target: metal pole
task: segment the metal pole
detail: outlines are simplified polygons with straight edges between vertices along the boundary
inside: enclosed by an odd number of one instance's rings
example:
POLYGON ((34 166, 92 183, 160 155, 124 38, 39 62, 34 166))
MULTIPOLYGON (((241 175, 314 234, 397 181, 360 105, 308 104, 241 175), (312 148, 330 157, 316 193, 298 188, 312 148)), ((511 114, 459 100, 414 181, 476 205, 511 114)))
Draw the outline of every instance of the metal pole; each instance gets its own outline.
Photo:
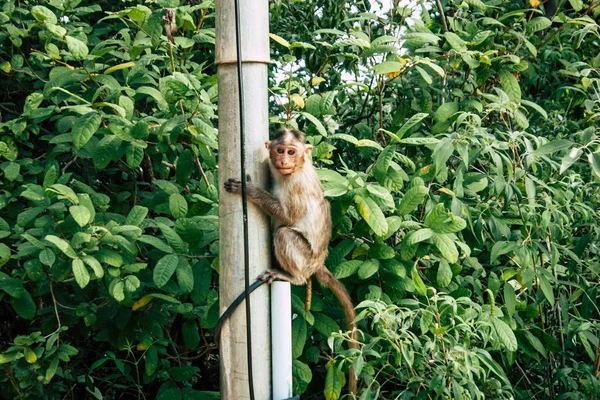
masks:
MULTIPOLYGON (((268 13, 268 0, 240 0, 242 60, 243 64, 246 168, 254 183, 264 187, 267 181, 267 155, 263 144, 268 138, 267 66, 269 62, 268 13)), ((223 182, 232 177, 240 178, 240 136, 236 55, 235 16, 233 0, 218 0, 216 4, 216 62, 218 66, 219 94, 219 182, 223 182)), ((242 211, 240 197, 220 189, 219 202, 220 240, 220 308, 222 313, 237 296, 244 291, 244 261, 242 211)), ((220 345, 221 400, 249 399, 246 322, 244 307, 239 307, 223 327, 220 345)), ((260 399, 271 399, 271 376, 269 306, 268 290, 266 285, 253 292, 251 300, 253 369, 255 398, 260 399)), ((248 216, 250 244, 250 277, 255 278, 270 266, 269 219, 254 207, 250 206, 248 216)))

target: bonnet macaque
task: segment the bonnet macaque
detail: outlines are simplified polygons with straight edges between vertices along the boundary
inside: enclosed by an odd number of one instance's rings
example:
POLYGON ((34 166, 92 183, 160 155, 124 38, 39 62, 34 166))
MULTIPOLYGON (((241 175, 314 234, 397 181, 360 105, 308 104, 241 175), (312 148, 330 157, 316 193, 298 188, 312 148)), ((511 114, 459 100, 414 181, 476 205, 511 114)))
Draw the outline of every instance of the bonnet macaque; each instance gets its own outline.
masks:
MULTIPOLYGON (((305 285, 313 276, 323 285, 329 288, 335 294, 344 310, 349 330, 354 330, 355 311, 350 298, 345 288, 324 265, 328 252, 328 246, 331 235, 331 219, 329 202, 324 198, 322 186, 310 160, 311 145, 305 143, 305 134, 297 130, 284 128, 278 131, 272 141, 264 143, 270 155, 270 167, 273 178, 273 195, 256 186, 247 177, 247 196, 252 203, 274 219, 274 252, 281 269, 269 269, 258 278, 269 283, 275 280, 287 281, 295 285, 305 285)), ((227 191, 233 193, 241 193, 241 182, 236 179, 230 179, 224 184, 227 191)), ((351 369, 349 380, 349 391, 356 393, 356 379, 351 369)), ((357 348, 356 335, 354 331, 350 347, 357 348)))

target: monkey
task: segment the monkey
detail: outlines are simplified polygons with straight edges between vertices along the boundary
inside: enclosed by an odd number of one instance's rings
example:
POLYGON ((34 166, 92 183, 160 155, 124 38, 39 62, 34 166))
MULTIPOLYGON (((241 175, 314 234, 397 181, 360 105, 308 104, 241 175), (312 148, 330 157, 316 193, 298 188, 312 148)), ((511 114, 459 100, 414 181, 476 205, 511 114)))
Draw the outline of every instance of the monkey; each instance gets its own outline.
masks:
MULTIPOLYGON (((343 285, 325 266, 332 226, 329 202, 325 198, 322 186, 310 159, 313 146, 306 143, 306 135, 299 130, 283 128, 277 131, 272 141, 265 142, 265 146, 269 153, 269 166, 273 180, 273 195, 257 186, 247 177, 246 192, 249 200, 262 211, 274 219, 274 253, 281 269, 270 269, 261 274, 257 279, 271 283, 276 280, 285 281, 295 285, 306 285, 313 276, 324 286, 328 287, 336 296, 344 311, 348 326, 352 332, 350 348, 358 348, 354 322, 355 312, 350 296, 343 285)), ((227 192, 240 194, 242 181, 231 178, 223 184, 227 192)), ((353 368, 351 366, 348 387, 355 395, 357 383, 353 368)))
POLYGON ((165 8, 165 16, 162 18, 165 22, 165 28, 166 34, 168 41, 175 45, 174 39, 172 35, 177 29, 174 9, 170 8, 165 8))

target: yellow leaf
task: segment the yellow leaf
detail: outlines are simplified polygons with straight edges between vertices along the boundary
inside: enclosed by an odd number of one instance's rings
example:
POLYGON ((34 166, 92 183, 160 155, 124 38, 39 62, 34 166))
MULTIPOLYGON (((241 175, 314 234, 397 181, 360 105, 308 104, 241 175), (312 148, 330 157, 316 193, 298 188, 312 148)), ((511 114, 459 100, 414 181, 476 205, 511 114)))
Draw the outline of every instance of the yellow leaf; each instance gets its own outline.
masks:
POLYGON ((149 348, 149 344, 145 342, 140 342, 137 346, 137 350, 139 351, 143 351, 149 348))
POLYGON ((388 78, 392 79, 397 77, 401 74, 401 70, 396 71, 392 72, 391 72, 387 74, 388 78))
POLYGON ((149 303, 153 298, 151 295, 146 295, 141 298, 136 302, 133 304, 132 309, 133 311, 137 310, 142 307, 143 307, 149 303))
POLYGON ((438 193, 441 192, 453 197, 457 195, 451 190, 446 188, 442 188, 438 190, 438 193))
POLYGON ((297 106, 300 108, 304 108, 305 104, 304 100, 301 95, 296 94, 294 94, 290 96, 290 100, 294 102, 296 106, 297 106))
POLYGON ((271 33, 269 33, 269 37, 273 40, 285 47, 289 49, 290 47, 290 45, 288 41, 287 41, 283 38, 275 34, 271 33))
POLYGON ((132 67, 136 64, 133 62, 128 62, 120 64, 109 68, 105 70, 104 74, 110 74, 113 72, 123 69, 132 67))
POLYGON ((24 350, 24 356, 27 362, 31 364, 36 362, 37 360, 37 356, 33 350, 29 347, 25 347, 24 350))
POLYGON ((315 76, 311 80, 311 85, 314 86, 318 85, 326 80, 324 78, 315 76))
POLYGON ((357 257, 368 254, 368 249, 367 249, 363 247, 358 247, 353 251, 352 255, 352 259, 354 259, 357 257))
POLYGON ((529 0, 529 2, 531 6, 531 7, 536 8, 541 4, 541 1, 539 0, 529 0))

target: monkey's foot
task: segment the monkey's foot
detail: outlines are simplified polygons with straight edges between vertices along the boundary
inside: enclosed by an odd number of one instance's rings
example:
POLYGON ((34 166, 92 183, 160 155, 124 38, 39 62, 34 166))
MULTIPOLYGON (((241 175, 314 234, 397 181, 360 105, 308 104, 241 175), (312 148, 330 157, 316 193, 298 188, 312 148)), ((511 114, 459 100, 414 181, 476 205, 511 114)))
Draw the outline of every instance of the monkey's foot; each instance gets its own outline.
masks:
POLYGON ((290 280, 286 278, 284 274, 278 271, 274 270, 267 270, 257 278, 270 284, 274 281, 288 281, 290 280))

